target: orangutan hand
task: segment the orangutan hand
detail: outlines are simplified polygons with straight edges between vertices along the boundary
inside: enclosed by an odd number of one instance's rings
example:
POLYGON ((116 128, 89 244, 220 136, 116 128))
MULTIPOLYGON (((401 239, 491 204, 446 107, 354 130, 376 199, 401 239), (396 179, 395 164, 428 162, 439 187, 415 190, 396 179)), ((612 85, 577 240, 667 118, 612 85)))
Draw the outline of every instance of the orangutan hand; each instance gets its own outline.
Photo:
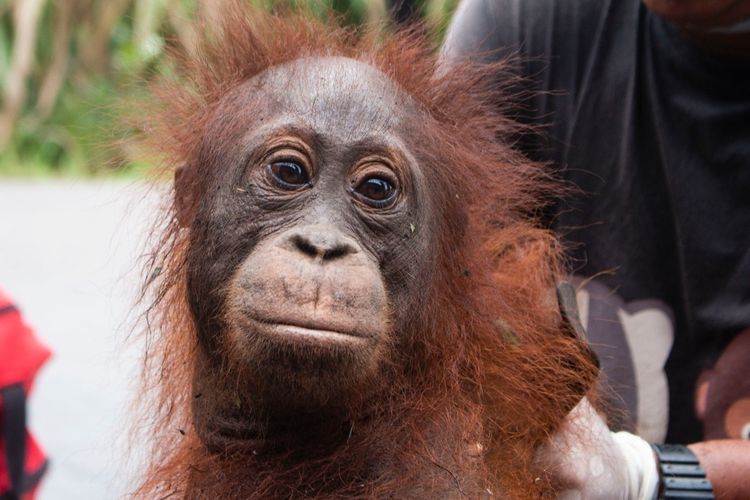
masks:
POLYGON ((656 461, 649 445, 639 437, 625 432, 613 433, 585 397, 571 412, 566 421, 540 455, 540 461, 558 486, 560 499, 607 500, 627 499, 650 500, 655 497, 658 485, 658 475, 656 461))

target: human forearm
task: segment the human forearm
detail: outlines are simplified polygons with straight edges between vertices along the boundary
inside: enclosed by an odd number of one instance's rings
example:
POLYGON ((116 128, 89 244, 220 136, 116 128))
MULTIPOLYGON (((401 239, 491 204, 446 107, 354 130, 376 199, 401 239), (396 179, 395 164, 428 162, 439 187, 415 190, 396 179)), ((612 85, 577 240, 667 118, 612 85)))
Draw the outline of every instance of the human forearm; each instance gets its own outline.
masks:
POLYGON ((713 486, 715 497, 722 500, 743 499, 750 497, 750 441, 736 440, 712 440, 689 445, 689 447, 698 458, 701 464, 713 486))

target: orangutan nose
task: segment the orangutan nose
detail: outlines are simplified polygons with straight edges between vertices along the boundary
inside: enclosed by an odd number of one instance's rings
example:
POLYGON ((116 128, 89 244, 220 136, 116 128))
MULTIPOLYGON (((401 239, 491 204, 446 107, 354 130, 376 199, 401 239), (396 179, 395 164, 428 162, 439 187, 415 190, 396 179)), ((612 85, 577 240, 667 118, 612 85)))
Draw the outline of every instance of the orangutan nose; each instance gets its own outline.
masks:
POLYGON ((349 255, 359 253, 359 247, 352 239, 345 236, 337 229, 331 226, 325 225, 313 225, 291 231, 288 242, 290 244, 287 248, 292 248, 297 251, 316 260, 319 259, 324 261, 337 259, 349 255))

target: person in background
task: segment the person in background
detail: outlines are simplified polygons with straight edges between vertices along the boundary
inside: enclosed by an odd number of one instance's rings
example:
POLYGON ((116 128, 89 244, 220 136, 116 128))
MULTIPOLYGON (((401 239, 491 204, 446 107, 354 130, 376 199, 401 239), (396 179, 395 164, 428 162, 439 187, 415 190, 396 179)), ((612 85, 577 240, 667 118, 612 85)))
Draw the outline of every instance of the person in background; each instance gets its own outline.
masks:
POLYGON ((42 450, 26 428, 26 400, 31 390, 33 379, 38 371, 51 355, 51 351, 38 340, 29 326, 25 324, 19 311, 4 291, 0 287, 0 500, 32 500, 42 477, 47 469, 48 462, 42 450))
POLYGON ((443 50, 445 61, 498 61, 508 57, 509 68, 523 78, 509 93, 526 97, 516 107, 516 118, 542 132, 520 138, 519 145, 531 157, 551 164, 562 178, 577 187, 575 195, 557 203, 548 220, 570 249, 582 321, 602 366, 607 405, 617 417, 608 430, 594 411, 582 403, 558 437, 549 460, 562 463, 560 475, 565 486, 586 498, 712 498, 711 487, 717 498, 750 498, 750 249, 750 0, 463 0, 452 22, 443 50), (571 437, 584 429, 592 436, 582 445, 571 437), (673 444, 649 448, 644 442, 673 444))
POLYGON ((393 20, 398 26, 407 27, 411 24, 419 20, 419 11, 417 3, 415 0, 388 0, 387 4, 389 8, 390 14, 393 20))

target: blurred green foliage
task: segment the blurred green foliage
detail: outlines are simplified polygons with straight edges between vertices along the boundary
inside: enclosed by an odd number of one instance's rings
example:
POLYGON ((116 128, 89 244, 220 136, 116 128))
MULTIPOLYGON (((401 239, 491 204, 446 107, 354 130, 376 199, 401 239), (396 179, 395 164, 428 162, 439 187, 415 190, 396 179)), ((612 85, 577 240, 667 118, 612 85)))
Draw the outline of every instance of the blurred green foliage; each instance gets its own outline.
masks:
MULTIPOLYGON (((167 70, 164 56, 166 45, 172 41, 189 42, 189 19, 209 13, 216 0, 0 0, 0 175, 42 176, 47 175, 131 175, 138 172, 138 166, 131 161, 126 142, 115 134, 126 134, 119 126, 115 103, 136 99, 144 80, 161 71, 167 70), (24 53, 31 62, 23 65, 24 53)), ((317 15, 333 8, 347 23, 387 22, 388 10, 386 0, 287 0, 282 4, 273 0, 249 0, 265 8, 274 9, 282 5, 305 9, 317 15)), ((422 0, 417 2, 419 11, 436 30, 439 36, 458 0, 422 0)))

